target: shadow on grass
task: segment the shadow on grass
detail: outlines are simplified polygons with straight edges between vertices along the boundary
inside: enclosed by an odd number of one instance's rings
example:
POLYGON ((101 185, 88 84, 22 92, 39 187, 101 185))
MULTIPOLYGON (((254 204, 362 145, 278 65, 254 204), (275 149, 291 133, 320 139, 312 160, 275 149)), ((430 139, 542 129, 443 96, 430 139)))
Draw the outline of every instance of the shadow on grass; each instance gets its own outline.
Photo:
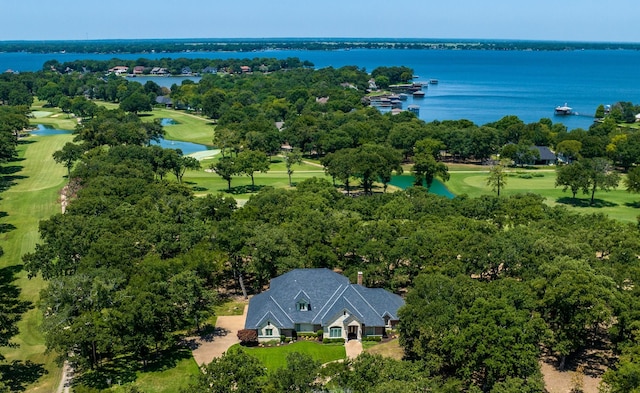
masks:
POLYGON ((596 208, 613 207, 618 206, 618 204, 612 202, 599 199, 594 199, 593 204, 590 204, 590 198, 585 199, 577 198, 565 197, 561 197, 556 200, 557 203, 568 205, 575 207, 592 207, 596 208))
POLYGON ((17 165, 6 165, 8 166, 4 166, 0 167, 0 174, 4 175, 13 174, 19 172, 23 169, 23 166, 17 165))
POLYGON ((3 383, 8 386, 11 392, 21 392, 26 391, 26 386, 36 382, 41 377, 48 373, 41 364, 37 364, 30 361, 23 362, 16 360, 11 363, 0 365, 0 374, 2 374, 3 383))
MULTIPOLYGON (((23 265, 16 265, 0 269, 0 310, 3 317, 0 328, 3 337, 10 337, 18 333, 18 329, 17 324, 20 320, 23 314, 32 307, 32 303, 19 299, 21 289, 14 283, 16 274, 22 270, 23 265)), ((25 386, 34 382, 47 372, 42 365, 31 362, 13 361, 12 363, 0 365, 0 372, 3 377, 3 382, 10 387, 11 391, 25 391, 25 386)))
MULTIPOLYGON (((6 233, 16 229, 16 228, 13 224, 7 223, 0 223, 0 233, 6 233)), ((0 212, 0 213, 4 213, 5 212, 0 212)))
POLYGON ((208 189, 208 188, 200 186, 195 182, 191 182, 185 181, 184 184, 191 186, 192 190, 197 192, 198 191, 207 191, 208 189))
POLYGON ((232 194, 243 194, 259 192, 261 190, 267 187, 268 186, 262 185, 258 185, 254 186, 248 185, 245 185, 241 186, 231 187, 231 189, 227 189, 226 192, 232 194))
POLYGON ((171 369, 177 366, 179 362, 192 356, 190 349, 185 348, 161 352, 155 359, 144 365, 138 360, 128 357, 124 357, 113 360, 97 369, 88 371, 81 375, 74 378, 74 385, 80 385, 102 390, 108 388, 113 385, 134 382, 137 378, 137 372, 158 372, 171 369))
MULTIPOLYGON (((21 139, 17 141, 18 146, 19 145, 26 145, 36 143, 36 140, 28 139, 30 140, 21 139)), ((13 159, 12 161, 14 161, 13 159)))
POLYGON ((640 208, 640 201, 636 201, 634 202, 628 202, 624 204, 625 206, 633 208, 640 208))

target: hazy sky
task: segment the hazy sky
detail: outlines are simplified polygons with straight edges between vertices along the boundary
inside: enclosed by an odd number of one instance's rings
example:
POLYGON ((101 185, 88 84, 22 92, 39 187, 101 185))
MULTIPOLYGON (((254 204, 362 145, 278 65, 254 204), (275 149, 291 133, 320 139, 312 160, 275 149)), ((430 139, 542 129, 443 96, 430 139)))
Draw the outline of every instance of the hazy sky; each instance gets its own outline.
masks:
POLYGON ((120 0, 98 1, 88 0, 1 0, 0 40, 106 39, 129 38, 236 38, 259 37, 347 37, 531 39, 536 40, 640 42, 640 0, 398 0, 326 0, 322 1, 288 0, 259 1, 255 0, 156 0, 152 1, 120 0))

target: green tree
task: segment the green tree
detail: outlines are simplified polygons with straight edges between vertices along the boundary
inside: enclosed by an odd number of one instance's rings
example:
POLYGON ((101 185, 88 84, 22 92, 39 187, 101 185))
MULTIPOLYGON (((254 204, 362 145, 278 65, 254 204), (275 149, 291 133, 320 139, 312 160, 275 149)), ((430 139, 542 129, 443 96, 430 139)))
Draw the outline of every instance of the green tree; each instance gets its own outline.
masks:
POLYGON ((489 175, 487 179, 487 185, 491 186, 492 191, 496 191, 498 196, 500 196, 500 191, 505 187, 507 174, 504 166, 501 162, 492 166, 489 170, 489 175))
POLYGON ((540 339, 545 330, 543 321, 533 310, 535 303, 533 295, 526 284, 513 280, 504 280, 488 283, 483 283, 464 276, 452 278, 438 274, 422 274, 414 282, 414 286, 407 295, 406 304, 400 311, 400 344, 404 347, 406 357, 411 360, 421 360, 426 363, 426 367, 445 377, 459 377, 467 387, 475 385, 485 391, 490 391, 495 384, 506 381, 508 377, 525 379, 539 377, 538 360, 540 339))
POLYGON ((628 171, 627 176, 624 180, 624 183, 628 192, 640 193, 640 167, 634 167, 628 171))
POLYGON ((252 184, 252 188, 255 189, 255 185, 254 176, 255 172, 259 172, 266 173, 269 169, 270 164, 268 156, 264 152, 251 150, 244 150, 237 155, 236 162, 238 173, 243 173, 246 175, 251 177, 252 184))
POLYGON ((197 170, 201 168, 199 161, 196 158, 188 156, 183 156, 181 149, 166 149, 168 154, 165 160, 164 164, 175 176, 179 183, 182 183, 182 179, 187 169, 188 170, 197 170))
POLYGON ((570 188, 574 200, 578 191, 588 187, 588 175, 583 165, 579 161, 566 165, 561 165, 556 168, 556 174, 555 187, 563 186, 563 192, 570 188))
POLYGON ((422 185, 425 181, 428 190, 431 186, 435 177, 440 177, 443 181, 447 181, 449 178, 448 168, 444 163, 436 161, 436 160, 431 154, 419 152, 421 153, 416 152, 414 159, 414 164, 412 168, 412 171, 414 175, 414 185, 422 185))
POLYGON ((129 112, 136 114, 139 112, 148 111, 152 111, 151 101, 149 98, 149 96, 140 91, 136 91, 122 100, 120 103, 120 109, 129 112))
POLYGON ((620 178, 619 174, 615 171, 610 162, 604 158, 597 157, 590 159, 582 159, 579 164, 583 165, 587 180, 586 184, 582 187, 585 194, 591 193, 590 204, 593 205, 595 193, 597 189, 608 191, 618 186, 620 178))
POLYGON ((205 366, 203 373, 199 374, 197 381, 191 385, 188 389, 181 391, 184 393, 217 393, 226 392, 249 393, 259 393, 265 390, 265 384, 264 380, 265 372, 263 366, 258 359, 247 354, 242 349, 228 351, 205 366))
POLYGON ((210 165, 210 169, 227 181, 228 185, 228 190, 231 190, 231 185, 232 177, 238 173, 239 171, 236 164, 235 159, 230 156, 226 157, 222 156, 216 163, 210 165))
POLYGON ((571 163, 573 161, 581 158, 580 153, 582 147, 582 143, 577 140, 563 140, 556 145, 556 153, 563 156, 567 163, 571 163))
POLYGON ((76 161, 82 157, 84 150, 82 146, 71 142, 67 142, 62 149, 55 152, 53 154, 54 161, 57 163, 62 164, 67 168, 68 172, 67 177, 70 178, 70 173, 73 166, 76 161))
POLYGON ((272 384, 276 387, 279 392, 316 392, 318 387, 316 381, 320 368, 320 363, 314 360, 310 355, 296 352, 292 352, 287 355, 286 360, 286 367, 276 370, 271 376, 272 384))
POLYGON ((603 104, 600 104, 597 108, 594 117, 597 119, 601 119, 605 117, 605 108, 603 104))
POLYGON ((539 283, 538 291, 542 294, 539 310, 552 333, 547 343, 560 359, 560 369, 564 368, 566 357, 574 353, 585 345, 590 335, 612 322, 613 315, 612 308, 615 301, 615 283, 608 277, 593 270, 586 262, 572 259, 567 257, 560 257, 553 262, 544 265, 540 268, 542 275, 547 281, 539 283))
POLYGON ((289 186, 292 187, 292 182, 291 177, 294 172, 292 168, 294 164, 300 165, 302 162, 302 154, 299 149, 296 148, 292 151, 284 153, 285 164, 287 171, 289 182, 289 186))

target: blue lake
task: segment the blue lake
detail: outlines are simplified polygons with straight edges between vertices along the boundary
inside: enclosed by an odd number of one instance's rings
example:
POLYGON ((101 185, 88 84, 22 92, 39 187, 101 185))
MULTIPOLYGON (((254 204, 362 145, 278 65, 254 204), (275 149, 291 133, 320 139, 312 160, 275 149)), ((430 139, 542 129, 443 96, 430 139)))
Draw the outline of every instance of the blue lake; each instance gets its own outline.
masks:
MULTIPOLYGON (((528 123, 547 117, 564 124, 569 128, 587 128, 593 123, 591 116, 600 104, 612 104, 618 101, 640 102, 640 73, 636 70, 640 61, 640 51, 626 50, 524 51, 454 50, 356 49, 348 51, 273 50, 250 53, 236 52, 145 53, 117 54, 120 59, 133 60, 141 58, 157 59, 171 57, 224 59, 266 57, 280 58, 295 57, 313 62, 317 68, 354 65, 369 71, 379 66, 392 66, 403 65, 413 68, 418 81, 439 80, 439 85, 429 85, 424 98, 414 102, 411 97, 404 105, 416 104, 420 106, 420 118, 426 121, 458 119, 468 119, 479 125, 498 120, 506 115, 516 115, 528 123), (553 109, 565 102, 582 116, 554 116, 553 109)), ((39 71, 45 61, 55 59, 61 62, 82 59, 109 60, 116 55, 110 54, 60 53, 44 54, 22 53, 0 53, 0 70, 39 71)), ((164 85, 182 80, 156 76, 155 81, 164 85)))

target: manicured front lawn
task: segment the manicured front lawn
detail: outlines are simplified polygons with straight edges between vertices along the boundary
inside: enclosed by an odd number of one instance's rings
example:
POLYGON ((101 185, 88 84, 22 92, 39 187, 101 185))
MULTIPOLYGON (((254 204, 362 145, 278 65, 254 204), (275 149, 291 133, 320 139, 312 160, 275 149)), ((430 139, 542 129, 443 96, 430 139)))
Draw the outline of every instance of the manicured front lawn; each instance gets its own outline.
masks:
POLYGON ((343 344, 322 344, 317 342, 307 341, 297 341, 299 342, 271 347, 243 347, 236 343, 232 348, 239 347, 244 351, 260 360, 270 372, 286 366, 286 358, 288 353, 297 352, 309 355, 315 360, 322 364, 333 361, 346 358, 345 348, 343 344))

